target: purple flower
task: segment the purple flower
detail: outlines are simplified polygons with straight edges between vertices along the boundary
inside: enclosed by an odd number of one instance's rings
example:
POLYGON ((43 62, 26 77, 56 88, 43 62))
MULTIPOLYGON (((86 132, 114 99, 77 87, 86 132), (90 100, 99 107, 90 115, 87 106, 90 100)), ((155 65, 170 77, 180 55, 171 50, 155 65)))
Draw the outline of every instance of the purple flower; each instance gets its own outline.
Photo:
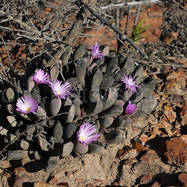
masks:
POLYGON ((128 114, 133 114, 136 109, 136 104, 132 104, 129 102, 125 110, 125 113, 128 114))
POLYGON ((97 43, 92 47, 92 51, 91 55, 92 59, 98 59, 96 58, 102 59, 103 58, 103 54, 99 49, 99 45, 97 43))
POLYGON ((136 88, 140 88, 138 87, 140 86, 136 85, 136 81, 133 81, 133 79, 131 75, 129 75, 129 77, 125 75, 121 78, 121 80, 124 84, 125 82, 126 87, 125 88, 129 91, 136 92, 136 88))
POLYGON ((38 106, 37 101, 30 96, 22 96, 24 97, 20 97, 17 101, 16 106, 17 107, 16 110, 24 114, 33 113, 35 114, 38 108, 38 106))
POLYGON ((100 135, 96 133, 96 128, 93 126, 95 125, 93 125, 88 122, 84 122, 80 127, 79 131, 77 133, 77 137, 79 142, 83 144, 88 144, 92 142, 93 141, 97 141, 97 140, 99 136, 100 135))
POLYGON ((49 77, 48 73, 47 73, 41 69, 40 69, 36 71, 33 77, 33 79, 36 83, 41 84, 48 84, 49 82, 49 77))
POLYGON ((70 83, 68 82, 62 83, 62 81, 56 80, 51 82, 50 81, 49 85, 51 88, 55 96, 59 98, 65 99, 72 94, 72 87, 70 83))

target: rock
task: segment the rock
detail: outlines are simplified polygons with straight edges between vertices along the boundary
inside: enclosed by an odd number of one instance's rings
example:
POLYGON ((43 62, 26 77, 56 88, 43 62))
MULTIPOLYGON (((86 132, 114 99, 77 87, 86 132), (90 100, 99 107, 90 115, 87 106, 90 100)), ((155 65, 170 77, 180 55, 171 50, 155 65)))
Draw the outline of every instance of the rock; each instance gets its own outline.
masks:
POLYGON ((155 84, 154 80, 149 81, 151 82, 145 83, 140 84, 141 88, 142 92, 143 90, 144 96, 144 97, 148 97, 152 96, 152 94, 155 89, 155 84))
POLYGON ((27 155, 27 151, 19 150, 15 150, 13 151, 8 151, 8 159, 11 160, 19 160, 24 159, 27 155))
POLYGON ((10 137, 10 141, 14 142, 12 141, 16 140, 16 138, 17 136, 13 134, 10 134, 9 137, 10 137))
POLYGON ((50 111, 51 115, 57 115, 61 108, 62 102, 60 98, 55 98, 51 100, 50 105, 50 111))
POLYGON ((27 90, 30 92, 31 92, 35 85, 35 83, 33 79, 33 76, 30 76, 27 80, 27 84, 26 82, 27 86, 27 90))
POLYGON ((184 184, 184 187, 187 187, 187 174, 185 173, 181 173, 178 177, 179 181, 184 184))
POLYGON ((121 172, 122 172, 119 179, 119 185, 122 186, 132 186, 137 182, 137 178, 141 179, 140 180, 139 182, 139 186, 142 185, 142 186, 150 183, 151 182, 153 177, 161 173, 168 173, 170 170, 170 166, 161 161, 161 159, 157 154, 155 151, 150 149, 141 157, 139 161, 136 160, 136 158, 128 158, 124 160, 121 172), (133 168, 132 166, 133 164, 133 168))
POLYGON ((55 143, 60 143, 60 142, 62 138, 63 132, 63 128, 61 123, 58 119, 55 123, 55 125, 53 131, 53 135, 55 139, 55 143))
POLYGON ((63 145, 62 157, 67 157, 65 156, 71 155, 69 154, 73 151, 74 145, 72 142, 68 142, 63 145))
POLYGON ((46 168, 45 169, 46 172, 50 172, 54 170, 58 164, 58 157, 52 156, 51 156, 48 161, 47 164, 46 168))
POLYGON ((49 151, 49 147, 50 145, 48 141, 44 138, 40 136, 38 136, 38 142, 41 149, 41 150, 45 151, 49 151))
POLYGON ((17 122, 15 117, 13 116, 8 116, 6 117, 8 122, 9 122, 12 127, 16 127, 17 126, 17 122))
POLYGON ((87 153, 88 151, 88 145, 86 144, 82 144, 78 142, 75 144, 74 151, 74 152, 82 155, 83 154, 87 153))
POLYGON ((100 151, 102 147, 101 145, 97 144, 90 143, 88 146, 88 153, 92 153, 90 154, 95 153, 96 153, 100 151))
POLYGON ((179 137, 175 137, 168 140, 165 143, 167 151, 163 154, 167 157, 168 161, 166 161, 170 164, 174 164, 178 166, 185 165, 186 162, 187 164, 187 135, 183 135, 179 137))
POLYGON ((9 103, 12 103, 13 102, 15 98, 15 94, 13 89, 12 88, 8 88, 5 92, 5 97, 9 103))
POLYGON ((0 135, 2 135, 6 136, 8 132, 9 131, 1 126, 0 127, 0 135))
POLYGON ((24 150, 28 150, 28 149, 30 145, 27 141, 23 140, 21 140, 20 147, 24 150))
POLYGON ((64 128, 64 132, 63 136, 66 140, 67 139, 71 138, 76 131, 77 128, 75 124, 73 123, 67 123, 69 124, 65 124, 64 128))

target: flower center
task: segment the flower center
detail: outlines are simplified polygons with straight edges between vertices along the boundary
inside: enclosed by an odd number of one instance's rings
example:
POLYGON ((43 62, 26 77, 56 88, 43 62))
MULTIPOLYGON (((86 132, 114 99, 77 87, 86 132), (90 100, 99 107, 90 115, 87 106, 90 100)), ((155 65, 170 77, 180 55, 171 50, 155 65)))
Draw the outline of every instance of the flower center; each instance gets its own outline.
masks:
POLYGON ((82 136, 81 135, 80 140, 84 141, 86 139, 82 136))
POLYGON ((31 110, 31 107, 27 107, 26 110, 27 112, 31 110))

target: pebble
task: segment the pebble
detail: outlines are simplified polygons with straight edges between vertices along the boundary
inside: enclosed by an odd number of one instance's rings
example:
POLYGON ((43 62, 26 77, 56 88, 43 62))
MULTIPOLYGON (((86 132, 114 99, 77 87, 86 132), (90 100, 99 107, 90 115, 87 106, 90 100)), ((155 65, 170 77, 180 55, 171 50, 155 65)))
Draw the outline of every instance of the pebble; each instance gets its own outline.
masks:
POLYGON ((17 122, 15 117, 13 116, 8 116, 6 117, 8 122, 9 122, 12 127, 16 127, 17 126, 17 122))
POLYGON ((9 103, 13 102, 14 98, 15 98, 15 94, 13 89, 12 88, 8 88, 5 92, 5 94, 6 98, 9 103))
POLYGON ((9 131, 1 126, 0 127, 0 135, 5 135, 6 136, 8 132, 9 131))
POLYGON ((8 159, 11 160, 20 160, 26 157, 27 153, 27 151, 21 150, 14 150, 12 151, 8 151, 8 159))
POLYGON ((26 140, 21 140, 20 147, 24 150, 28 150, 30 145, 26 140))
POLYGON ((44 138, 39 136, 38 138, 38 142, 40 146, 40 148, 44 151, 49 151, 49 142, 45 139, 44 138))

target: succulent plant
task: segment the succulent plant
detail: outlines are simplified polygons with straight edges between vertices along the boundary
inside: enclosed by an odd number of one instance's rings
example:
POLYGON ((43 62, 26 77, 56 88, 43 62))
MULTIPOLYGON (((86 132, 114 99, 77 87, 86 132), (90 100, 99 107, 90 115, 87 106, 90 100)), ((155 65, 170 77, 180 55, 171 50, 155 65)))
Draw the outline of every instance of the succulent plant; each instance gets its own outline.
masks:
MULTIPOLYGON (((8 136, 8 142, 12 141, 11 150, 3 150, 3 154, 7 153, 8 159, 21 159, 25 156, 25 151, 33 151, 33 153, 39 150, 39 154, 46 153, 50 155, 55 154, 62 157, 67 156, 73 151, 79 154, 94 153, 100 150, 102 146, 99 136, 102 134, 107 140, 108 144, 123 141, 125 130, 115 128, 116 123, 125 124, 127 123, 125 116, 132 118, 137 118, 143 115, 149 114, 154 108, 156 104, 152 94, 154 88, 154 81, 143 76, 143 69, 141 65, 136 64, 133 58, 124 55, 112 56, 105 56, 103 52, 99 50, 97 43, 93 48, 91 53, 86 47, 77 48, 72 55, 66 71, 67 72, 63 72, 66 81, 62 80, 58 68, 51 67, 48 72, 44 68, 31 73, 34 75, 24 75, 25 78, 16 81, 20 83, 17 89, 13 89, 9 87, 4 88, 1 94, 3 111, 4 119, 4 126, 0 127, 5 133, 0 132, 0 137, 4 137, 4 142, 2 142, 0 147, 6 146, 8 136), (21 142, 19 146, 15 143, 18 138, 21 142)), ((2 88, 8 83, 4 80, 2 88)))

